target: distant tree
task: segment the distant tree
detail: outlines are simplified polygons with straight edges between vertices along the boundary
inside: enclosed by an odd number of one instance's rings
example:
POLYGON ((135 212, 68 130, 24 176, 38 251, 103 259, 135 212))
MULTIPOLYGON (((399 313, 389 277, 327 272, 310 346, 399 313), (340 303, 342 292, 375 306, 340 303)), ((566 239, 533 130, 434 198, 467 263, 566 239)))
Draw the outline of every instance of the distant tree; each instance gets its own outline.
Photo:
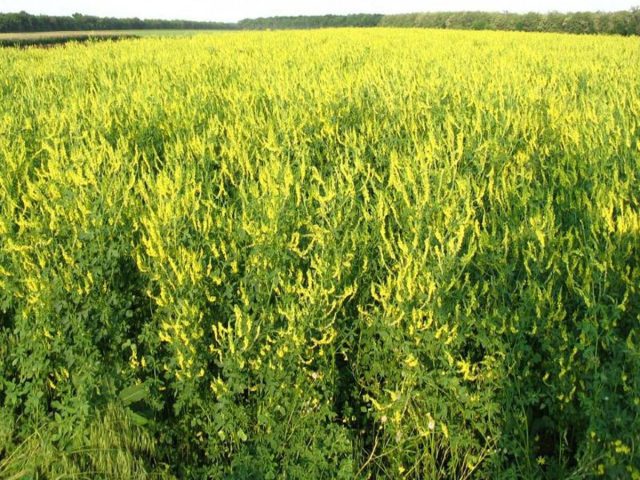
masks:
POLYGON ((563 24, 565 31, 572 33, 581 34, 595 33, 594 16, 596 14, 588 13, 574 13, 567 16, 564 21, 563 24))
POLYGON ((138 18, 125 18, 121 19, 89 16, 78 13, 68 16, 31 15, 23 11, 18 13, 0 13, 0 32, 32 32, 74 30, 113 30, 138 29, 238 29, 238 25, 229 23, 162 20, 142 20, 138 18))
POLYGON ((349 27, 377 27, 449 28, 454 29, 540 31, 578 33, 585 34, 598 33, 628 35, 640 35, 640 8, 637 7, 627 11, 613 12, 580 12, 567 14, 555 12, 544 14, 535 13, 517 14, 505 12, 443 12, 390 15, 370 14, 278 17, 246 19, 236 23, 202 22, 175 20, 142 20, 138 18, 125 18, 121 19, 91 16, 75 13, 70 16, 61 16, 31 15, 26 12, 0 14, 0 32, 26 32, 70 30, 174 29, 297 29, 349 27))
POLYGON ((546 14, 535 13, 517 14, 505 12, 499 13, 475 12, 463 12, 407 14, 385 16, 379 21, 380 26, 440 28, 461 29, 482 29, 579 33, 587 34, 596 33, 631 35, 640 35, 640 8, 635 8, 628 11, 612 12, 580 12, 567 14, 563 13, 553 12, 546 14))

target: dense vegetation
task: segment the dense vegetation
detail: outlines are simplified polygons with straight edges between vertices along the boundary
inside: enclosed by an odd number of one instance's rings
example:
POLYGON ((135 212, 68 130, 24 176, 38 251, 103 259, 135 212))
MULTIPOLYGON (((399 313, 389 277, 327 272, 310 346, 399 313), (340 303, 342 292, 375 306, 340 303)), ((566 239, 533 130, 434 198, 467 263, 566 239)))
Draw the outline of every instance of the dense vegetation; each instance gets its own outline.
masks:
POLYGON ((640 35, 640 10, 633 10, 607 13, 601 12, 557 13, 542 14, 538 13, 518 14, 513 13, 463 12, 418 13, 397 15, 369 15, 298 17, 274 17, 242 20, 237 26, 246 29, 285 29, 318 28, 351 26, 356 27, 368 27, 372 26, 475 30, 492 30, 589 34, 597 34, 640 35))
POLYGON ((43 47, 52 47, 71 42, 113 41, 127 39, 138 38, 139 34, 134 34, 127 31, 111 31, 91 32, 84 32, 80 31, 68 32, 58 32, 58 34, 54 34, 50 32, 42 33, 34 33, 14 34, 7 36, 0 34, 0 47, 16 47, 25 48, 34 46, 43 47))
POLYGON ((558 32, 582 34, 596 34, 640 35, 640 9, 634 9, 627 11, 603 12, 551 13, 546 14, 534 13, 523 14, 480 12, 454 12, 420 13, 397 15, 386 15, 372 14, 278 17, 246 19, 236 23, 203 22, 172 20, 154 20, 103 18, 78 14, 68 17, 58 17, 42 15, 34 16, 25 12, 5 14, 0 14, 0 32, 31 32, 36 31, 136 29, 299 29, 346 27, 373 27, 377 26, 430 28, 543 32, 558 32))
POLYGON ((70 31, 103 30, 151 30, 170 29, 183 30, 187 29, 198 30, 227 30, 238 28, 235 24, 216 22, 207 22, 176 20, 160 20, 132 18, 110 18, 85 15, 77 13, 71 16, 32 15, 25 12, 17 13, 0 13, 0 33, 70 31))
POLYGON ((349 27, 375 27, 379 25, 383 19, 384 15, 376 14, 358 14, 356 15, 335 15, 313 16, 288 16, 247 19, 238 22, 238 26, 243 29, 271 29, 275 30, 280 29, 299 29, 322 28, 349 27))
POLYGON ((465 12, 449 13, 420 13, 401 15, 387 15, 381 21, 379 26, 460 29, 485 30, 525 31, 530 32, 549 32, 583 34, 597 34, 640 35, 640 9, 633 9, 628 11, 611 12, 541 13, 516 14, 512 13, 465 12))
POLYGON ((0 478, 289 478, 487 478, 638 478, 640 472, 640 127, 639 52, 636 38, 381 29, 227 33, 178 39, 145 39, 59 48, 0 51, 0 393, 0 478))

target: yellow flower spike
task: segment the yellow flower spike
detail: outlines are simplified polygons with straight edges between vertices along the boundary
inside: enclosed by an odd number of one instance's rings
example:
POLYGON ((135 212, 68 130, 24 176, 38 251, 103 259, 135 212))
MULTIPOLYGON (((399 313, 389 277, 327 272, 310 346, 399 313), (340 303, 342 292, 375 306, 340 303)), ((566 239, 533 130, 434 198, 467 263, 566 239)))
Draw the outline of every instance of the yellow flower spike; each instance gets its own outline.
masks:
POLYGON ((419 364, 418 360, 417 360, 411 353, 405 360, 404 362, 407 367, 412 368, 416 368, 419 364))

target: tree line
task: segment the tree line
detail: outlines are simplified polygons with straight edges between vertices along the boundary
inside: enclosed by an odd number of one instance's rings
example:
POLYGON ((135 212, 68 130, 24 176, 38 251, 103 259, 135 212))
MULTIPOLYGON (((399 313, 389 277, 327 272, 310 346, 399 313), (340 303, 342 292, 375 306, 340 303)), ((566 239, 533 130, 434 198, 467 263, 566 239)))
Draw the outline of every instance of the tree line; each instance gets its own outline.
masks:
POLYGON ((68 16, 33 15, 23 11, 18 13, 0 13, 0 32, 6 33, 25 32, 72 31, 105 30, 140 30, 173 29, 179 30, 186 29, 200 29, 204 30, 219 29, 238 29, 237 25, 232 23, 188 21, 184 20, 162 20, 131 18, 113 18, 84 15, 78 13, 68 16))
POLYGON ((297 29, 320 28, 351 27, 376 27, 380 25, 385 16, 380 14, 353 14, 351 15, 334 15, 312 16, 289 16, 248 19, 241 20, 237 25, 242 29, 297 29))
POLYGON ((541 32, 559 32, 581 34, 601 34, 640 35, 640 9, 614 12, 587 12, 565 13, 553 12, 544 14, 538 13, 515 14, 506 12, 502 13, 475 12, 435 13, 423 13, 392 15, 384 16, 378 26, 397 27, 412 27, 454 29, 495 30, 541 32))
POLYGON ((559 32, 583 34, 603 34, 640 35, 640 9, 614 12, 538 13, 517 14, 505 12, 501 13, 483 12, 444 12, 383 15, 368 14, 340 16, 333 15, 317 16, 278 17, 249 19, 238 22, 238 26, 243 29, 283 29, 348 27, 414 27, 421 28, 491 30, 553 32, 559 32))
POLYGON ((272 17, 242 20, 236 23, 208 22, 177 20, 151 20, 135 18, 109 18, 75 14, 71 16, 32 15, 25 12, 0 14, 0 32, 34 32, 76 30, 127 30, 150 29, 255 30, 274 29, 302 29, 348 27, 411 27, 424 28, 555 32, 589 34, 640 35, 640 9, 635 8, 630 10, 614 12, 538 13, 517 14, 513 13, 469 12, 443 12, 388 15, 371 14, 272 17))

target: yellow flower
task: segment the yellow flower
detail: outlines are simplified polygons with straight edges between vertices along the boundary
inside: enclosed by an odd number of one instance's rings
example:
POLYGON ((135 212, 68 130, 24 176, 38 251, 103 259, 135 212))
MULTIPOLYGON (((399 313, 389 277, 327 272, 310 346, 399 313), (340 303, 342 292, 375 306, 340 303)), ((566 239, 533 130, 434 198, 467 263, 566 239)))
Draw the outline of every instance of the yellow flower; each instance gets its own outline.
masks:
POLYGON ((410 354, 405 361, 405 363, 409 368, 413 368, 417 367, 419 363, 417 359, 416 359, 414 355, 410 354))

